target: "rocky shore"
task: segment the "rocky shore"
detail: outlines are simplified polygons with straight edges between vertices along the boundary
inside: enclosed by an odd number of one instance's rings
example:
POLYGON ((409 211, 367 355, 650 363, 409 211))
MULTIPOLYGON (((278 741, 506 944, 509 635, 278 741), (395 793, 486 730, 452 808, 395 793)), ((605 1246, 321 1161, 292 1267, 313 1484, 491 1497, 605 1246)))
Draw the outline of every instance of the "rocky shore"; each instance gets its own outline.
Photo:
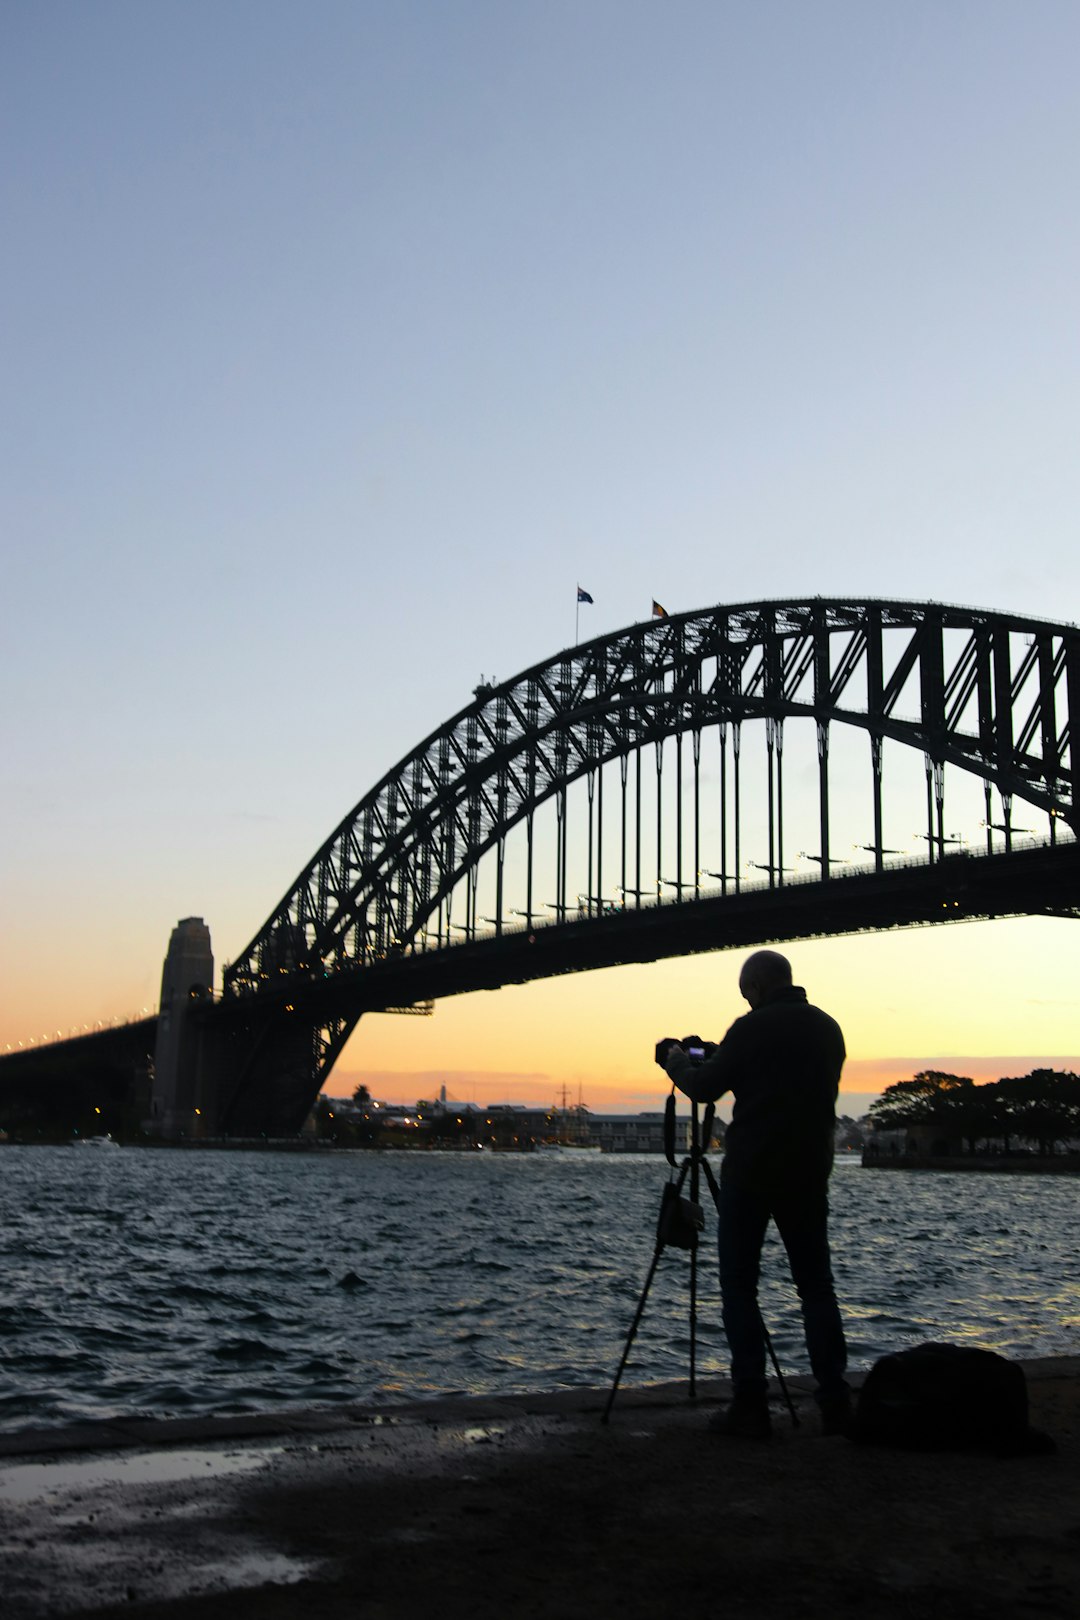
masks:
POLYGON ((706 1418, 726 1392, 719 1382, 704 1383, 691 1404, 684 1384, 620 1391, 609 1425, 600 1422, 607 1391, 417 1403, 387 1411, 353 1408, 213 1421, 121 1422, 0 1436, 1 1615, 8 1620, 80 1614, 183 1620, 293 1620, 299 1615, 360 1620, 404 1620, 435 1615, 523 1620, 591 1620, 608 1613, 635 1620, 717 1611, 730 1620, 795 1615, 972 1620, 976 1617, 1073 1617, 1080 1609, 1080 1357, 1026 1363, 1033 1421, 1057 1440, 1057 1454, 1006 1460, 975 1454, 914 1454, 863 1448, 821 1433, 806 1385, 794 1384, 799 1426, 777 1404, 771 1442, 732 1441, 707 1434, 706 1418))

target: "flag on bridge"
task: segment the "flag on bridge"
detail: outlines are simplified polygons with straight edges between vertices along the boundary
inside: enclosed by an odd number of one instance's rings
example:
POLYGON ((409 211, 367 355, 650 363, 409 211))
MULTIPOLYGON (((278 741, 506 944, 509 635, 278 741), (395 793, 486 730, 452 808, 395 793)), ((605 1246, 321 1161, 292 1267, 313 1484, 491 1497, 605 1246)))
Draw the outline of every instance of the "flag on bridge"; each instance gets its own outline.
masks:
POLYGON ((583 603, 594 604, 594 600, 590 593, 585 590, 579 585, 577 588, 577 599, 578 603, 583 603))
POLYGON ((652 616, 660 618, 664 618, 668 617, 667 611, 660 603, 653 599, 652 604, 652 616))

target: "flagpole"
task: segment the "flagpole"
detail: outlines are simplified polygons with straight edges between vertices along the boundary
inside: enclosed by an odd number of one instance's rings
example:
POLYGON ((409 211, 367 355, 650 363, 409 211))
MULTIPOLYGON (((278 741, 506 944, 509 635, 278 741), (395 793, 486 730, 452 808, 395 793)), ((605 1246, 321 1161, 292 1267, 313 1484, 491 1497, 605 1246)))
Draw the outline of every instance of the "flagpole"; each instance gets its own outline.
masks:
POLYGON ((574 647, 579 644, 580 628, 580 606, 583 601, 588 604, 592 604, 594 598, 578 584, 576 588, 575 633, 574 647))

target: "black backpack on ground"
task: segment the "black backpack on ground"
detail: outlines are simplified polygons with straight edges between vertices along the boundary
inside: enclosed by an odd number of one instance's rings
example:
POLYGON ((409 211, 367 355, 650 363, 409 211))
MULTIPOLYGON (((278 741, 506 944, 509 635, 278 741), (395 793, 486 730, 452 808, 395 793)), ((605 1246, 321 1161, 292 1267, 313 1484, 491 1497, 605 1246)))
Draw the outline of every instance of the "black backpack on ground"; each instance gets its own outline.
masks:
POLYGON ((927 1343, 880 1358, 869 1370, 857 1399, 850 1437, 860 1443, 886 1445, 912 1450, 982 1450, 1005 1456, 1055 1452, 1054 1440, 1029 1425, 1026 1380, 1021 1366, 993 1352, 946 1343, 927 1343))

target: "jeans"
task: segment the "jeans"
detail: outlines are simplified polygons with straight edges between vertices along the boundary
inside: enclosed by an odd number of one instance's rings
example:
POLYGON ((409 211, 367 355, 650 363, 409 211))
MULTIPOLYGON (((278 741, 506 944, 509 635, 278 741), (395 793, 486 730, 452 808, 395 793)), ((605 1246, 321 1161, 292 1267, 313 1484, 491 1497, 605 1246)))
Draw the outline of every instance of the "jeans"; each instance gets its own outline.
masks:
POLYGON ((788 1256, 792 1278, 800 1297, 807 1350, 819 1397, 828 1400, 845 1391, 846 1345, 834 1288, 827 1232, 828 1204, 826 1184, 778 1189, 751 1188, 721 1179, 719 1209, 719 1263, 723 1321, 731 1355, 731 1375, 735 1394, 759 1394, 766 1390, 766 1338, 757 1298, 761 1251, 770 1217, 774 1220, 788 1256))

